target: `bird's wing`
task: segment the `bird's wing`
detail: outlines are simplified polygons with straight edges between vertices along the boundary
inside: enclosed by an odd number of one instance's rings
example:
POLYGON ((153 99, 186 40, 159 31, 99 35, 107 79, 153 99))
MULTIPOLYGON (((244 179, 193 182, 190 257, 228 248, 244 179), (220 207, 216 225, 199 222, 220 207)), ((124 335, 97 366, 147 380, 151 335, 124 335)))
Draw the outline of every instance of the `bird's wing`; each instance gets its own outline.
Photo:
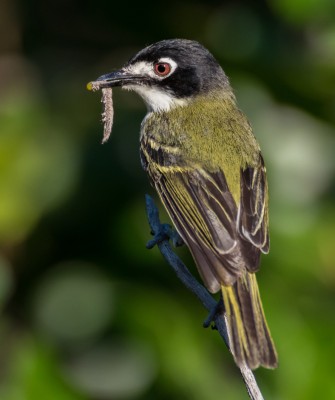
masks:
POLYGON ((241 172, 241 201, 237 206, 230 191, 223 171, 208 172, 201 168, 186 166, 173 167, 168 157, 162 157, 161 148, 159 152, 155 151, 145 152, 146 166, 153 183, 178 231, 192 252, 200 273, 207 287, 214 292, 220 289, 220 282, 231 286, 246 269, 253 271, 257 270, 259 264, 260 250, 266 251, 268 244, 266 203, 267 199, 265 170, 262 166, 258 168, 248 168, 241 172))
POLYGON ((241 171, 241 188, 240 211, 238 217, 238 232, 244 239, 250 242, 264 253, 268 253, 269 249, 268 216, 268 191, 266 173, 263 159, 260 155, 260 165, 256 168, 247 167, 245 170, 241 171))
POLYGON ((200 170, 191 170, 170 173, 165 171, 154 184, 164 204, 178 231, 192 252, 200 272, 206 284, 215 292, 219 289, 218 282, 232 283, 240 273, 240 265, 235 254, 237 249, 236 230, 236 220, 237 212, 236 207, 229 191, 223 188, 227 186, 224 180, 219 187, 215 179, 220 180, 224 175, 211 176, 200 170), (215 288, 211 287, 215 284, 215 288))

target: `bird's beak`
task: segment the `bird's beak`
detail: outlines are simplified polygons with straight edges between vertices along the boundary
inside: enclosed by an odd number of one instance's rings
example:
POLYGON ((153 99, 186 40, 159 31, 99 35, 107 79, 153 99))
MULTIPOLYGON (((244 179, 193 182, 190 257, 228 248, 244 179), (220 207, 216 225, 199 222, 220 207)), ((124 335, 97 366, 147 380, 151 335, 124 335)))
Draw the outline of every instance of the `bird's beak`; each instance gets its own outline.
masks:
POLYGON ((110 88, 119 86, 123 86, 129 84, 140 84, 149 79, 139 75, 134 75, 126 71, 121 69, 121 70, 100 76, 97 80, 87 83, 87 90, 97 90, 105 88, 110 88))

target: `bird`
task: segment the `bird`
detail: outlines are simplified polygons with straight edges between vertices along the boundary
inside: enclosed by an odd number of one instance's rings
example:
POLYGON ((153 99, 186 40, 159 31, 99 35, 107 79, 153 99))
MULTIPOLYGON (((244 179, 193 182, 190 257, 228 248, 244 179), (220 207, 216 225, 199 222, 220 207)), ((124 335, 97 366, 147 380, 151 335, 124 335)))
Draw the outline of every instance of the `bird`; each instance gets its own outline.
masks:
POLYGON ((178 233, 191 252, 200 276, 209 292, 214 293, 221 292, 228 328, 230 347, 237 365, 246 365, 252 369, 262 366, 266 368, 276 368, 278 363, 277 354, 264 313, 255 273, 259 270, 261 253, 269 253, 268 185, 265 166, 261 151, 248 120, 239 108, 227 75, 213 55, 200 42, 184 39, 168 39, 150 45, 139 51, 119 70, 101 76, 98 80, 104 88, 120 87, 138 93, 147 105, 147 113, 141 125, 140 136, 140 155, 142 166, 147 173, 178 233))

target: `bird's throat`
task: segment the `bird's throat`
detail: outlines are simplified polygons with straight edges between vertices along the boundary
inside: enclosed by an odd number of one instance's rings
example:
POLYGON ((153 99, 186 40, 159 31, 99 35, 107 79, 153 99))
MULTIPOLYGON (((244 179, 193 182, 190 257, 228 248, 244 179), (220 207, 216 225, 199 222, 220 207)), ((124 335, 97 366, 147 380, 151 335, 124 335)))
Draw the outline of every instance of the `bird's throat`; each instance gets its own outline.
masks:
POLYGON ((175 108, 184 106, 188 104, 188 99, 183 99, 177 98, 172 94, 166 91, 164 91, 152 86, 140 85, 128 85, 123 87, 125 88, 123 89, 135 91, 138 95, 139 94, 146 104, 149 112, 167 112, 175 108))

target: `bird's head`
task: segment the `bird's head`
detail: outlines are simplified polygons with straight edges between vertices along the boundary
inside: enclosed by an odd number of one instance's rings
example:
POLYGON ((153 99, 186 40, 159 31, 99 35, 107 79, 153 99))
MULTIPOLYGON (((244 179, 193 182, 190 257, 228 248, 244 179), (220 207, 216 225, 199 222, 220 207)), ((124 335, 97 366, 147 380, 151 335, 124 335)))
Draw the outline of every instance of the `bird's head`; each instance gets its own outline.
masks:
POLYGON ((138 52, 121 70, 101 76, 96 82, 100 88, 120 86, 125 89, 137 92, 144 100, 151 111, 167 111, 174 107, 186 105, 198 95, 209 95, 216 91, 229 90, 229 82, 222 69, 211 53, 196 41, 181 39, 174 39, 161 41, 151 45, 138 52))

